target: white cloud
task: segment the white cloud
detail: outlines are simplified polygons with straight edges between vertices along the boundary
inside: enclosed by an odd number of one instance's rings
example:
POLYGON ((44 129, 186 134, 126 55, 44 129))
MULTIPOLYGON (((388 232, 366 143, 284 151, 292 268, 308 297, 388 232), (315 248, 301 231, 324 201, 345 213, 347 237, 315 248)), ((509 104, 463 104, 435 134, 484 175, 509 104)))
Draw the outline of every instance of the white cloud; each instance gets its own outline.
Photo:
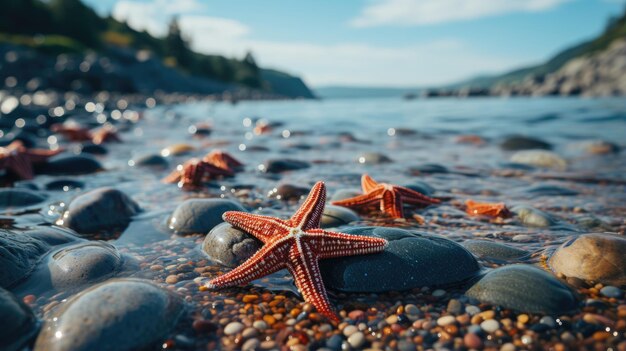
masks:
POLYGON ((412 86, 438 84, 455 81, 481 72, 498 72, 528 61, 529 57, 496 57, 482 54, 462 42, 451 39, 443 39, 397 46, 378 46, 356 42, 348 42, 336 44, 320 44, 290 41, 275 41, 255 39, 251 34, 253 29, 236 20, 202 15, 203 9, 196 0, 156 0, 149 2, 123 0, 118 2, 113 12, 114 18, 126 20, 134 29, 146 29, 154 35, 163 35, 166 31, 168 20, 173 15, 178 15, 180 25, 184 34, 191 39, 193 49, 204 53, 217 54, 241 58, 248 51, 252 51, 258 63, 264 67, 275 67, 301 76, 311 85, 340 85, 412 86))
POLYGON ((364 8, 359 16, 349 22, 352 27, 369 27, 387 25, 401 26, 428 25, 447 22, 467 20, 516 12, 539 12, 553 8, 570 0, 377 0, 364 8))

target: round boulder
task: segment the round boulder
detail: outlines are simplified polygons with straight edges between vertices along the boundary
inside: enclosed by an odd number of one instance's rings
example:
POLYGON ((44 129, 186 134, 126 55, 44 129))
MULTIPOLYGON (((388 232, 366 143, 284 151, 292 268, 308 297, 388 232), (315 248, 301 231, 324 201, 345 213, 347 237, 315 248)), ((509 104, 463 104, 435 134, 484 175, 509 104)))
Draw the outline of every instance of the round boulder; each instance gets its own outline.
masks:
POLYGON ((121 279, 108 281, 85 290, 63 304, 61 308, 54 312, 43 326, 34 347, 34 351, 87 350, 135 350, 148 348, 162 341, 176 324, 183 311, 183 305, 178 297, 145 280, 133 279, 121 279))
POLYGON ((137 214, 141 211, 139 205, 124 193, 116 189, 106 187, 96 189, 81 195, 72 200, 62 218, 58 222, 59 225, 63 225, 72 229, 82 234, 90 234, 102 231, 125 228, 131 220, 133 216, 137 214))
POLYGON ((36 167, 37 171, 44 174, 57 175, 75 175, 95 173, 104 169, 100 162, 98 161, 90 155, 76 155, 72 156, 62 155, 58 155, 60 156, 51 158, 48 162, 36 167))
POLYGON ((4 230, 0 230, 0 287, 9 287, 17 283, 29 275, 39 260, 41 256, 49 250, 50 246, 43 241, 29 236, 15 233, 4 230))
POLYGON ((562 274, 567 277, 573 277, 588 281, 599 282, 604 284, 620 286, 621 285, 626 285, 626 239, 620 236, 605 234, 585 234, 573 238, 559 247, 549 260, 549 266, 556 274, 562 274))
POLYGON ((235 267, 242 263, 260 249, 263 244, 259 240, 227 223, 221 223, 214 227, 206 236, 202 245, 203 251, 208 255, 210 259, 226 267, 235 267))
POLYGON ((0 330, 0 350, 13 351, 22 350, 25 345, 34 335, 37 330, 36 325, 36 318, 28 307, 24 303, 20 301, 12 294, 4 289, 0 288, 0 315, 5 322, 0 330))
POLYGON ((9 189, 0 189, 0 208, 21 207, 34 205, 45 201, 46 197, 36 192, 25 189, 18 189, 13 188, 9 189))
POLYGON ((273 159, 267 161, 258 168, 263 171, 269 173, 279 173, 303 169, 310 167, 309 163, 303 161, 292 159, 273 159))
POLYGON ((321 260, 320 265, 323 278, 327 288, 348 292, 377 292, 405 290, 419 287, 448 285, 462 282, 478 274, 480 267, 472 254, 460 245, 443 237, 393 228, 379 227, 358 227, 341 231, 348 234, 372 236, 386 239, 389 243, 385 251, 380 253, 321 260))
POLYGON ((337 227, 348 224, 352 222, 360 220, 360 217, 353 211, 345 207, 338 206, 332 205, 326 205, 323 212, 321 220, 321 228, 328 228, 337 227))
POLYGON ((168 221, 168 227, 175 233, 180 235, 193 234, 203 234, 207 233, 217 225, 223 222, 222 215, 228 211, 246 211, 241 205, 233 201, 224 199, 189 199, 180 204, 171 215, 168 221))
POLYGON ((548 143, 542 140, 530 137, 522 136, 511 136, 502 141, 500 146, 503 150, 512 151, 524 150, 533 149, 551 149, 551 145, 548 143))
POLYGON ((463 246, 479 258, 500 261, 508 261, 520 259, 526 257, 530 254, 528 251, 520 249, 500 243, 486 240, 468 240, 463 243, 463 246))
POLYGON ((529 206, 521 205, 512 208, 511 211, 517 215, 523 225, 531 227, 548 227, 555 224, 556 220, 551 216, 544 212, 529 206))
POLYGON ((488 273, 467 290, 466 295, 476 299, 480 302, 529 313, 541 313, 555 315, 567 313, 576 310, 578 302, 573 292, 564 284, 552 275, 534 266, 520 264, 501 267, 488 273))

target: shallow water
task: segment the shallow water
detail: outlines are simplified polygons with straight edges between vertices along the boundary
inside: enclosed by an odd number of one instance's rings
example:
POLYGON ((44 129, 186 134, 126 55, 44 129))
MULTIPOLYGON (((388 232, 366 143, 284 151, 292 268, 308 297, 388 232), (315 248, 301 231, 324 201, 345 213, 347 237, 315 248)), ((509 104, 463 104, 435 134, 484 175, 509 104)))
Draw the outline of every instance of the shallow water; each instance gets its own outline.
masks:
MULTIPOLYGON (((442 205, 408 211, 408 220, 400 221, 364 216, 358 224, 406 227, 442 235, 459 242, 474 238, 488 238, 530 251, 532 255, 520 261, 527 263, 537 263, 570 236, 578 233, 600 231, 624 234, 626 207, 626 160, 624 154, 588 154, 581 145, 584 141, 602 139, 626 148, 626 101, 622 99, 593 100, 557 98, 531 99, 439 99, 406 101, 395 99, 242 102, 235 105, 215 102, 161 107, 147 110, 137 123, 118 123, 124 143, 107 145, 110 154, 99 157, 108 171, 74 178, 85 182, 86 189, 48 193, 47 205, 37 214, 17 216, 15 226, 22 229, 35 223, 56 221, 71 198, 87 190, 103 186, 114 186, 132 196, 144 210, 112 244, 139 260, 139 271, 124 274, 163 281, 170 271, 179 272, 189 271, 188 280, 183 279, 171 287, 188 296, 192 307, 200 313, 199 298, 188 284, 199 275, 192 270, 199 261, 212 273, 225 270, 209 262, 200 250, 201 236, 178 237, 170 234, 165 224, 167 217, 182 200, 193 197, 220 197, 236 199, 251 211, 271 211, 279 216, 289 217, 298 204, 270 198, 266 195, 281 183, 307 187, 319 180, 326 181, 330 196, 338 189, 358 189, 362 172, 378 180, 398 184, 422 181, 436 189, 434 196, 447 200, 442 205), (164 184, 159 181, 178 165, 193 156, 201 157, 214 148, 226 150, 245 164, 245 170, 232 178, 214 182, 201 191, 184 191, 171 184, 164 184), (506 135, 520 134, 541 139, 553 145, 553 150, 568 161, 566 170, 534 169, 514 169, 507 163, 514 152, 502 150, 499 145, 506 135), (462 203, 469 198, 479 201, 503 202, 509 207, 528 205, 545 211, 557 218, 559 224, 549 228, 524 227, 516 218, 501 220, 466 216, 462 203), (162 169, 129 166, 128 161, 138 155, 159 153, 161 149, 176 143, 187 143, 197 148, 190 155, 170 157, 170 167, 162 169), (288 158, 312 162, 311 168, 280 174, 262 173, 262 162, 274 158, 288 158), (553 185, 576 191, 578 195, 568 196, 543 195, 527 189, 542 185, 553 185), (391 158, 393 162, 381 164, 360 164, 357 159, 365 152, 379 152, 391 158), (212 135, 202 138, 192 137, 188 128, 198 123, 210 123, 212 135), (257 118, 280 124, 266 134, 256 135, 253 131, 257 118), (597 217, 602 223, 601 229, 584 227, 576 220, 585 216, 597 217), (469 134, 479 135, 485 142, 481 145, 458 143, 457 137, 469 134), (448 172, 416 172, 410 169, 431 164, 443 166, 448 172), (172 267, 159 271, 153 267, 172 267), (191 268, 177 268, 187 263, 191 268)), ((297 291, 287 274, 280 272, 258 282, 256 290, 267 289, 286 293, 297 301, 297 291)), ((68 296, 70 292, 49 291, 38 296, 36 311, 41 315, 49 301, 68 296)), ((39 176, 32 182, 40 188, 57 177, 39 176)), ((226 291, 218 293, 217 299, 225 300, 235 293, 226 291)), ((484 261, 484 267, 494 267, 503 263, 484 261)), ((19 291, 22 297, 33 291, 19 291)))

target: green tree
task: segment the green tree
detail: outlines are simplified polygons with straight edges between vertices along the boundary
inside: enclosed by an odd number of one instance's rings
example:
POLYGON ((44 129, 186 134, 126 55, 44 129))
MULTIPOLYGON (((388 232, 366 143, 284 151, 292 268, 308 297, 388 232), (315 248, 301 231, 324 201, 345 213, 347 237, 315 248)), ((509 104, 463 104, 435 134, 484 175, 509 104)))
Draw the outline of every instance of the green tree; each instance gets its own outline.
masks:
POLYGON ((55 25, 55 33, 61 34, 72 38, 91 48, 99 48, 101 45, 101 33, 106 27, 106 22, 100 17, 90 8, 86 6, 79 0, 51 0, 49 6, 55 25))
POLYGON ((179 25, 178 20, 175 16, 171 21, 168 28, 168 33, 165 39, 165 49, 166 55, 175 58, 179 66, 189 69, 192 69, 193 63, 193 53, 189 48, 188 41, 184 38, 179 25))
POLYGON ((243 60, 241 61, 239 69, 236 76, 236 81, 241 84, 251 87, 256 88, 260 88, 261 86, 260 72, 255 60, 251 52, 247 52, 243 60))

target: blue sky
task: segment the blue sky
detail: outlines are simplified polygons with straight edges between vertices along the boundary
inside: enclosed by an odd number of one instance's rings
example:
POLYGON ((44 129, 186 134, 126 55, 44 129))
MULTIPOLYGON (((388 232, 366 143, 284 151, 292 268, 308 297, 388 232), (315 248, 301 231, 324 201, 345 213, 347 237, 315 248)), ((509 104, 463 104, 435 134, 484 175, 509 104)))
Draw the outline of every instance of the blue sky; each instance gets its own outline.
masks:
POLYGON ((563 48, 594 36, 602 31, 609 16, 620 14, 624 8, 625 0, 334 0, 303 1, 281 0, 247 1, 241 0, 218 1, 209 0, 83 0, 101 12, 127 21, 136 29, 145 29, 156 35, 162 35, 171 16, 179 16, 183 30, 191 39, 194 50, 240 57, 248 50, 253 52, 259 64, 284 70, 302 76, 311 86, 342 85, 365 86, 419 86, 445 84, 481 74, 496 73, 545 60, 563 48))

